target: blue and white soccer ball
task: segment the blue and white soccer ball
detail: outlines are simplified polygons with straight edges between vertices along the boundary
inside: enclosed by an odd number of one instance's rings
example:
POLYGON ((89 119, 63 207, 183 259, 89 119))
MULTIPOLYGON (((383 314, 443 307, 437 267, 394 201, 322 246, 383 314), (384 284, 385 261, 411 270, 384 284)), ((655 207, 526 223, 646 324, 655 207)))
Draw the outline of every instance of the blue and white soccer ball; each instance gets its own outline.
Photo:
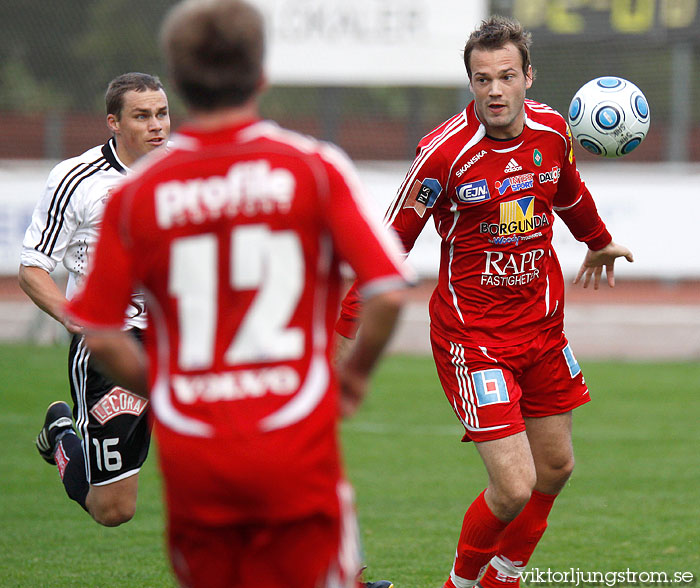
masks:
POLYGON ((578 90, 571 101, 568 113, 568 121, 573 135, 586 150, 594 154, 610 158, 621 157, 629 153, 639 146, 646 136, 650 125, 650 110, 648 102, 641 90, 631 82, 618 77, 606 76, 589 81, 578 90))

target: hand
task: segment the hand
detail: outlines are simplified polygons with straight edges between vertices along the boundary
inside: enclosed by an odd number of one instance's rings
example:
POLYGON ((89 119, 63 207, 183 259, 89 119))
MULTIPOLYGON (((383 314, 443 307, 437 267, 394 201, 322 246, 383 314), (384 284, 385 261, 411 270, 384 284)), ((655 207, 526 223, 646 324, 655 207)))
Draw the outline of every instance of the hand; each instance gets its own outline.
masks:
POLYGON ((61 316, 61 323, 66 329, 70 334, 83 334, 83 327, 80 325, 74 322, 65 314, 61 316))
POLYGON ((602 249, 595 251, 589 249, 586 254, 585 258, 573 283, 577 285, 583 276, 583 287, 587 288, 590 283, 592 275, 594 280, 594 289, 599 289, 600 282, 603 269, 604 266, 609 287, 614 287, 615 283, 614 278, 614 262, 619 257, 624 257, 629 262, 633 262, 633 256, 630 250, 611 241, 607 246, 602 249))
POLYGON ((64 308, 58 317, 59 322, 62 324, 69 334, 83 334, 84 330, 82 326, 74 322, 66 312, 64 308))

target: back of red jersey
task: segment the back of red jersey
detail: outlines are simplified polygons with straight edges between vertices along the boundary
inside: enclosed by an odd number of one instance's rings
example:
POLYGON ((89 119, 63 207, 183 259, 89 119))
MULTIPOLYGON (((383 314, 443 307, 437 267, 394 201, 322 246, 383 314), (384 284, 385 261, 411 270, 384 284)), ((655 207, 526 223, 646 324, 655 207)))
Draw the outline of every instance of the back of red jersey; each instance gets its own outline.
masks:
MULTIPOLYGON (((171 152, 154 162, 117 192, 107 206, 102 240, 96 254, 95 273, 72 309, 78 320, 103 326, 114 324, 118 306, 124 306, 124 283, 138 282, 146 292, 151 324, 146 344, 151 364, 152 404, 161 434, 212 439, 231 447, 212 460, 231 470, 231 452, 238 452, 238 469, 255 469, 265 487, 252 492, 258 496, 269 490, 270 476, 282 475, 300 482, 278 506, 282 514, 308 503, 318 470, 337 471, 335 424, 338 412, 328 349, 339 301, 341 258, 349 261, 367 292, 399 286, 404 282, 399 249, 386 231, 365 213, 364 196, 351 165, 337 149, 284 130, 269 122, 256 122, 211 133, 184 130, 171 152), (97 274, 107 262, 111 271, 97 274), (266 458, 274 455, 274 467, 266 458)), ((329 475, 332 489, 338 476, 329 475)))

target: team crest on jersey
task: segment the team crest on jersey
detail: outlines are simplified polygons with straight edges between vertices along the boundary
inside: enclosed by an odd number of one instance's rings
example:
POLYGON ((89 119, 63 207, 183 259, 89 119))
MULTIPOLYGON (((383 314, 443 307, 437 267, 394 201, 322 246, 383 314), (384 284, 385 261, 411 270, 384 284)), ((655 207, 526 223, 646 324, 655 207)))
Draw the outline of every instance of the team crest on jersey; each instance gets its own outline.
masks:
POLYGON ((442 188, 438 180, 431 178, 427 178, 422 181, 416 180, 410 191, 403 208, 413 208, 420 217, 422 218, 428 208, 432 208, 441 192, 442 188))
POLYGON ((464 204, 476 204, 490 199, 490 193, 486 179, 481 179, 476 181, 461 184, 456 187, 456 197, 458 201, 464 204))
POLYGON ((504 195, 510 188, 514 192, 532 188, 534 181, 534 173, 529 173, 510 177, 500 181, 496 181, 495 186, 498 190, 500 195, 504 195))
POLYGON ((129 391, 119 387, 115 386, 109 393, 104 396, 90 409, 90 413, 94 416, 101 425, 122 414, 128 414, 138 416, 142 414, 148 404, 148 400, 129 391))
POLYGON ((533 161, 537 167, 541 166, 543 159, 542 153, 537 149, 535 149, 533 153, 533 161))
POLYGON ((113 192, 114 192, 116 188, 112 187, 107 190, 104 196, 100 199, 101 203, 105 204, 108 200, 113 192))

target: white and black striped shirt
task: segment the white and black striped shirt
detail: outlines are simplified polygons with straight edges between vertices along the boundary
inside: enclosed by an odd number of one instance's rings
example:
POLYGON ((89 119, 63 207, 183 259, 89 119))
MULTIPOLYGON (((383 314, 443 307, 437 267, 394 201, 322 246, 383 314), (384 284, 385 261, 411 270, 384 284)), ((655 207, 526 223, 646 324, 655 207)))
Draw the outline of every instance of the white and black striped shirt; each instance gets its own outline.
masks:
MULTIPOLYGON (((31 223, 25 234, 21 256, 21 265, 39 267, 51 273, 61 261, 69 273, 66 297, 71 298, 87 271, 90 256, 96 244, 105 205, 109 192, 131 171, 118 158, 113 137, 106 144, 95 147, 78 156, 63 161, 56 165, 50 173, 42 196, 34 210, 31 223)), ((142 295, 135 295, 126 318, 126 325, 141 328, 146 327, 142 295)))

